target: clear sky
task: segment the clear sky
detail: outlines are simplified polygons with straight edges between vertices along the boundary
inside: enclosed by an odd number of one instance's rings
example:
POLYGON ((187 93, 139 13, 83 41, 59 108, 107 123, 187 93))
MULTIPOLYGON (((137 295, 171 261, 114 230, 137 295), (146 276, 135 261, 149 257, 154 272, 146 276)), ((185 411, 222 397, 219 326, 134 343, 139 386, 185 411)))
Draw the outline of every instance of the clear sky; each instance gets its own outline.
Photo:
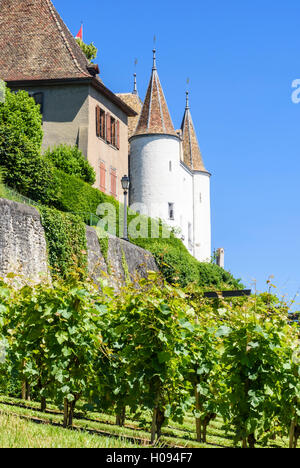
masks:
POLYGON ((154 0, 150 1, 126 0, 103 1, 99 0, 54 0, 55 5, 74 36, 79 31, 81 19, 84 24, 84 42, 94 42, 99 50, 97 61, 100 67, 102 80, 113 92, 127 92, 132 90, 132 75, 135 70, 134 62, 136 57, 139 95, 144 98, 151 72, 153 39, 156 35, 157 61, 159 74, 175 127, 179 129, 184 110, 186 81, 189 76, 190 101, 193 118, 206 167, 212 174, 212 248, 224 247, 226 266, 235 276, 240 277, 248 287, 255 278, 259 290, 264 290, 267 277, 272 274, 279 294, 292 298, 300 287, 300 218, 299 211, 300 189, 300 104, 294 104, 291 99, 293 80, 300 79, 300 0, 154 0))

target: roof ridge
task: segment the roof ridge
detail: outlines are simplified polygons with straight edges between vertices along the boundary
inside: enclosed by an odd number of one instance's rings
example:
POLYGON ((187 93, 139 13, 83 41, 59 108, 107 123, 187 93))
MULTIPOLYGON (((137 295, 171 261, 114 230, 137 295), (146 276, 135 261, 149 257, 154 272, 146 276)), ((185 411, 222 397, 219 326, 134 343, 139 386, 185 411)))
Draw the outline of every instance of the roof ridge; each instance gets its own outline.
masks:
MULTIPOLYGON (((83 73, 88 77, 92 76, 88 73, 88 72, 82 69, 71 49, 71 48, 60 24, 56 15, 58 14, 51 0, 46 0, 46 2, 49 8, 51 14, 54 20, 59 32, 68 51, 75 65, 81 73, 83 73)), ((66 24, 64 23, 65 27, 67 28, 71 35, 72 35, 66 24)))

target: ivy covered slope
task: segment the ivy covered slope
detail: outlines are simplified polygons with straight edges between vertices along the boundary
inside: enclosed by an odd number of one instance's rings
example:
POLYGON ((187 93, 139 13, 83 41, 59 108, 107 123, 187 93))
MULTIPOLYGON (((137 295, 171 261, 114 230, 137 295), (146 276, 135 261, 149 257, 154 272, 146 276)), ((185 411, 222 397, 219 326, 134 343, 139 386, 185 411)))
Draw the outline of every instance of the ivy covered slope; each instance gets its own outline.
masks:
MULTIPOLYGON (((45 154, 41 155, 42 136, 42 123, 39 107, 31 97, 24 91, 13 93, 6 87, 6 101, 0 104, 0 166, 3 170, 4 182, 22 194, 45 206, 64 212, 75 214, 85 221, 90 214, 96 214, 98 205, 106 202, 114 206, 117 220, 116 233, 122 235, 119 223, 120 204, 112 197, 105 194, 91 186, 95 179, 95 173, 78 148, 63 145, 47 150, 45 154)), ((228 273, 214 264, 200 263, 191 255, 178 238, 172 233, 169 239, 154 239, 146 238, 130 239, 136 244, 146 249, 152 253, 165 277, 171 283, 177 283, 184 287, 193 282, 200 287, 227 288, 242 288, 242 284, 228 273)), ((64 233, 64 225, 71 231, 71 216, 63 216, 60 212, 54 213, 44 209, 42 214, 45 225, 48 244, 50 251, 50 263, 53 268, 65 275, 71 264, 67 259, 71 251, 78 259, 80 265, 85 268, 84 257, 79 252, 86 250, 82 239, 79 243, 75 254, 68 243, 69 234, 64 233), (56 224, 50 228, 51 220, 56 224)), ((79 233, 83 232, 83 224, 80 224, 79 233)), ((129 220, 135 217, 135 214, 129 214, 129 220)))
POLYGON ((202 263, 196 260, 188 251, 181 241, 172 234, 169 239, 136 239, 131 241, 151 252, 154 256, 160 270, 166 279, 171 283, 178 283, 182 288, 193 282, 200 287, 206 288, 210 286, 214 288, 231 288, 242 289, 243 287, 240 280, 236 279, 228 272, 213 263, 202 263))

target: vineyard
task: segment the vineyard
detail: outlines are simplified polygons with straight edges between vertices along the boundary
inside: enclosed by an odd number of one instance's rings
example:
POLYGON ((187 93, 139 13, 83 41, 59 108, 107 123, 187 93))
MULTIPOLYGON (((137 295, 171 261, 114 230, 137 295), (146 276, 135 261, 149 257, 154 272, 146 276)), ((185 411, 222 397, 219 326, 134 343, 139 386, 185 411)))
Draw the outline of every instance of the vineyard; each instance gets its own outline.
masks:
POLYGON ((0 420, 10 419, 13 425, 27 425, 30 434, 35 432, 35 422, 47 438, 52 430, 54 439, 62 430, 67 444, 68 429, 89 446, 119 446, 218 447, 285 447, 296 448, 300 430, 300 392, 299 329, 297 323, 291 323, 287 306, 270 293, 231 299, 206 299, 200 289, 191 285, 184 290, 168 284, 158 274, 150 273, 148 279, 127 285, 116 294, 103 279, 101 293, 88 281, 83 282, 74 274, 66 281, 53 281, 53 285, 42 284, 18 289, 0 282, 0 420))

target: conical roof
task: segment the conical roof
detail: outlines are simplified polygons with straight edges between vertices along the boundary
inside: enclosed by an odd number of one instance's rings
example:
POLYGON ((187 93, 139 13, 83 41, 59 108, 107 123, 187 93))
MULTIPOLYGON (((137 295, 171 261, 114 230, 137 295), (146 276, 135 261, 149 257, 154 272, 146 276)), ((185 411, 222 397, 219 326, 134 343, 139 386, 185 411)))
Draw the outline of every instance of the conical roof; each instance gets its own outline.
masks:
POLYGON ((88 71, 89 63, 81 49, 64 23, 50 0, 0 0, 0 78, 6 81, 11 81, 49 79, 89 78, 96 74, 88 71))
POLYGON ((183 161, 191 170, 198 171, 203 171, 207 172, 205 168, 202 156, 198 142, 190 110, 189 104, 188 91, 186 94, 186 106, 184 115, 181 127, 182 132, 183 146, 183 161))
POLYGON ((157 72, 156 63, 155 50, 154 50, 152 74, 150 80, 144 103, 136 130, 134 135, 155 134, 164 134, 177 136, 170 115, 167 104, 157 72))

